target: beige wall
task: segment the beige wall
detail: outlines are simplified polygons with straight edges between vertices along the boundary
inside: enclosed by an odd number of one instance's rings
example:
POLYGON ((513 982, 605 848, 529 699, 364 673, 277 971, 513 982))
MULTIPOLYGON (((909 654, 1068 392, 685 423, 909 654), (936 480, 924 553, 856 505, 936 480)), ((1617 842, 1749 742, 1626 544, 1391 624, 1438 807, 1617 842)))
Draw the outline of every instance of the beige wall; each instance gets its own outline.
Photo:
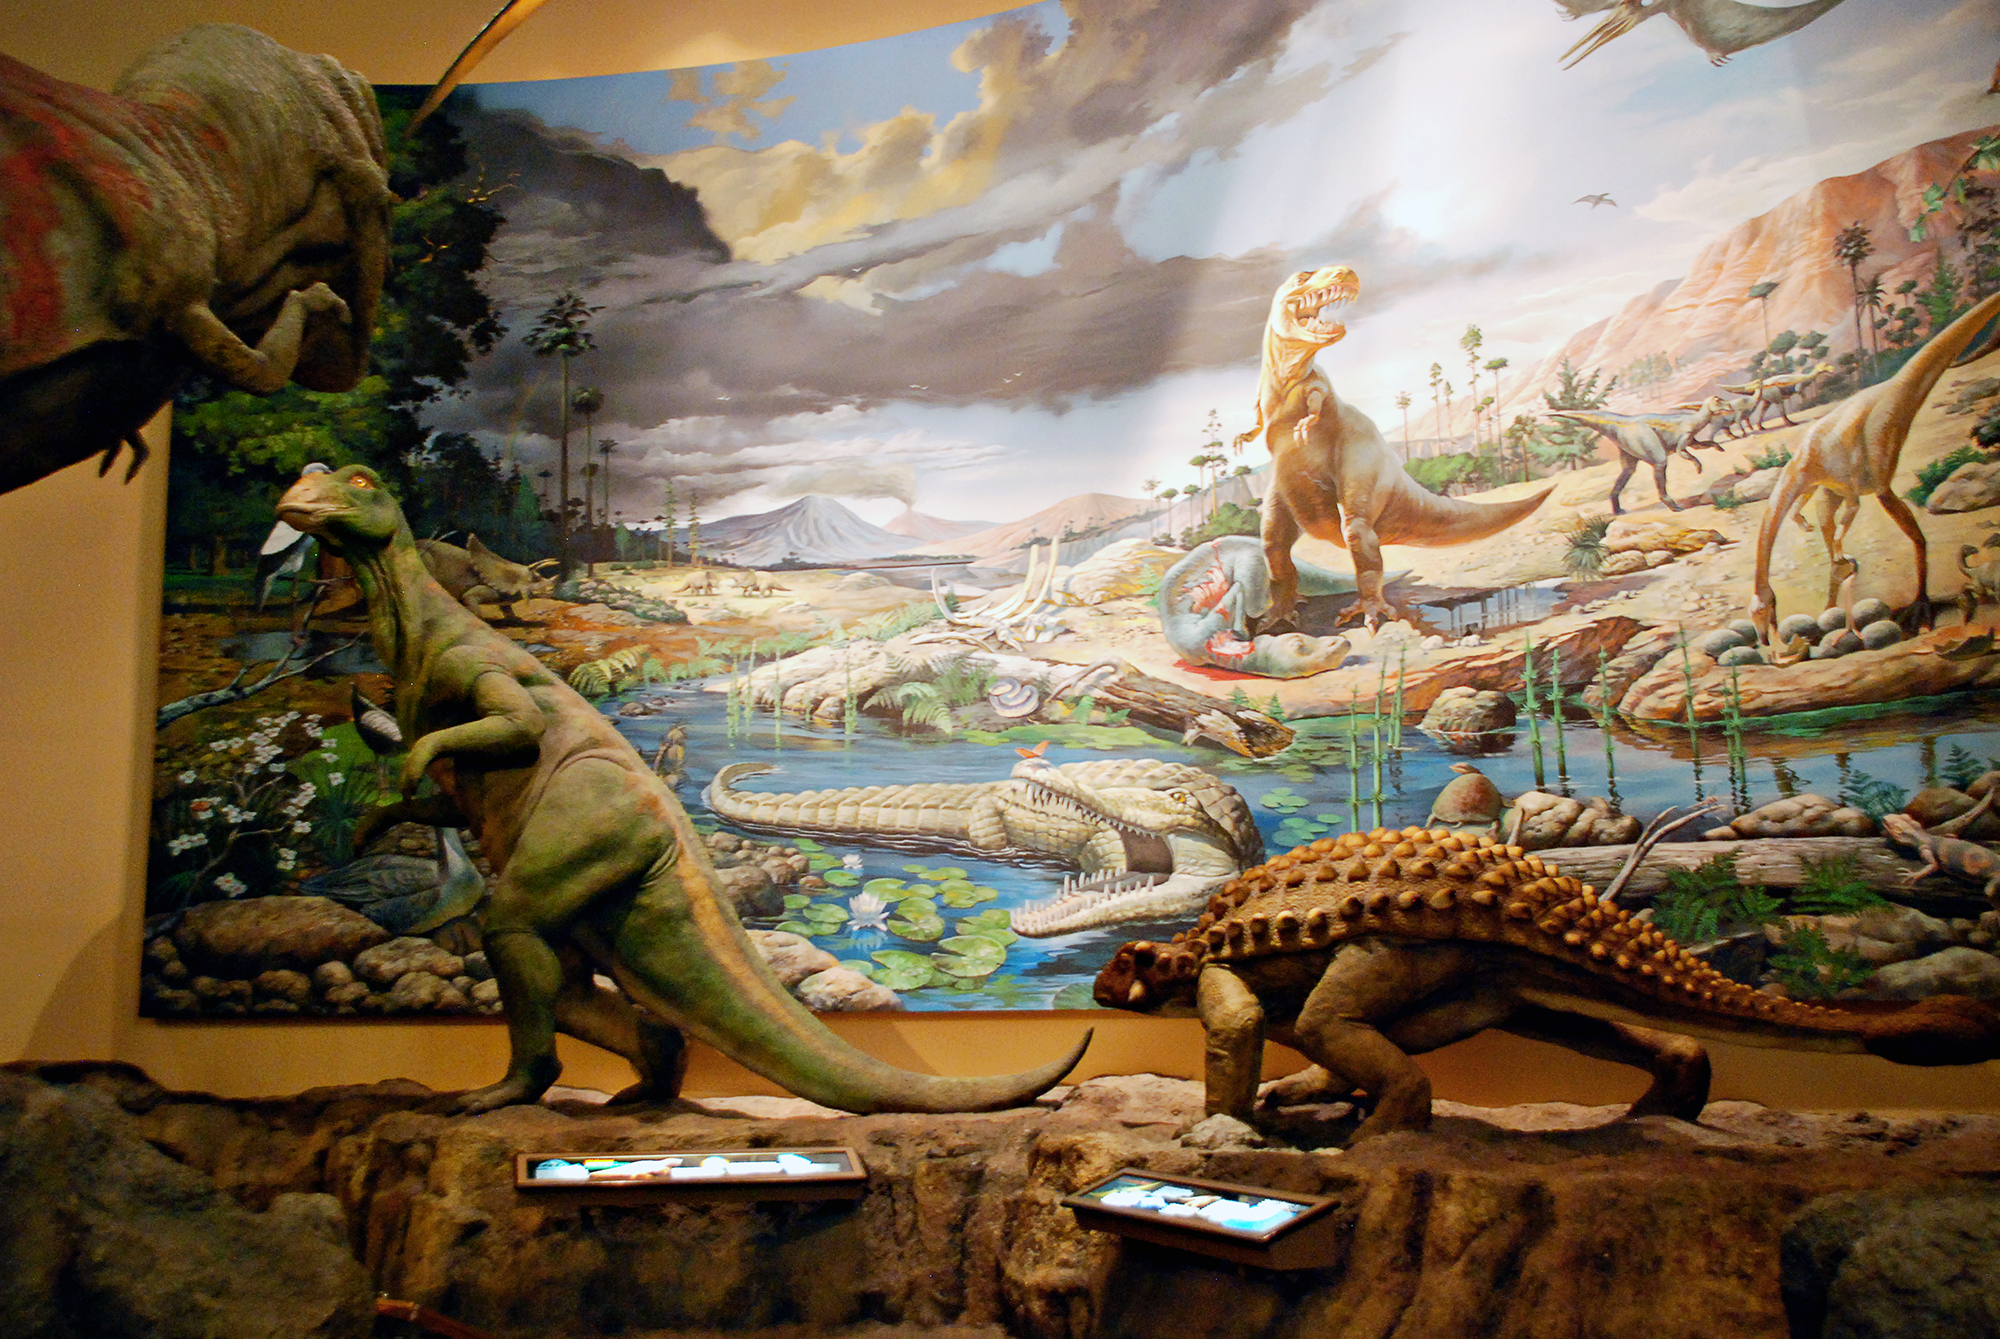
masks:
MULTIPOLYGON (((404 1075, 444 1089, 493 1079, 505 1060, 502 1032, 489 1024, 159 1024, 135 1019, 139 913, 165 476, 158 456, 129 487, 84 465, 0 500, 0 1057, 128 1059, 169 1084, 243 1095, 404 1075)), ((0 9, 0 50, 67 79, 104 85, 149 43, 201 19, 247 22, 298 48, 329 51, 378 82, 425 82, 435 77, 484 21, 496 0, 436 0, 422 7, 379 0, 152 0, 145 4, 41 0, 0 9)), ((856 41, 998 9, 984 0, 552 0, 480 71, 483 78, 535 78, 716 62, 856 41)), ((918 1069, 957 1074, 1023 1068, 1056 1054, 1089 1022, 1099 1033, 1082 1072, 1199 1072, 1199 1030, 1191 1023, 1099 1016, 928 1016, 835 1020, 838 1030, 884 1059, 918 1069)), ((1791 1105, 2000 1107, 1994 1065, 1971 1071, 1913 1072, 1865 1058, 1793 1056, 1719 1048, 1717 1093, 1791 1105)), ((1625 1100, 1641 1087, 1632 1072, 1492 1034, 1426 1059, 1442 1096, 1485 1104, 1534 1099, 1625 1100)), ((568 1082, 615 1089, 629 1080, 622 1061, 567 1043, 568 1082)), ((689 1077, 693 1092, 769 1091, 769 1085, 706 1053, 689 1077)))

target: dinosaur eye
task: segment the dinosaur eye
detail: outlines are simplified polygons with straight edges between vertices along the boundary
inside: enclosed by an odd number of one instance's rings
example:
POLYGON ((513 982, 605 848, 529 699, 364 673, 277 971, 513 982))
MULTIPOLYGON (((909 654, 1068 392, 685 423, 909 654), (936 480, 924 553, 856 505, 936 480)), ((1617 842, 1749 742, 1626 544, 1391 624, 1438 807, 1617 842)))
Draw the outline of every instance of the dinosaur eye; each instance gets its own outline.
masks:
POLYGON ((351 476, 348 482, 351 486, 364 489, 372 489, 375 485, 365 476, 358 474, 354 476, 351 476))
POLYGON ((1170 799, 1179 804, 1193 804, 1193 795, 1188 790, 1176 788, 1167 792, 1170 799))

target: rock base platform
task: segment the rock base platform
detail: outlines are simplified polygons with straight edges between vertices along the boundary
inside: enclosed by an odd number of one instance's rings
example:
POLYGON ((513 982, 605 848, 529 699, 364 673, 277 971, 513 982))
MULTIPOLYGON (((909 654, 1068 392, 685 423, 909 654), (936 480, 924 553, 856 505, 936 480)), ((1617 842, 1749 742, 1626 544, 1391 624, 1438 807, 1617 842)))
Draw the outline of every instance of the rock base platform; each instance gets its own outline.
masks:
POLYGON ((1239 1339, 1537 1336, 1782 1339, 1788 1332, 1780 1277, 1786 1223, 1825 1195, 1958 1193, 2000 1172, 2000 1115, 1777 1111, 1742 1102, 1711 1103, 1699 1124, 1554 1103, 1490 1110, 1439 1102, 1431 1132, 1388 1136, 1342 1151, 1353 1120, 1344 1107, 1289 1109, 1259 1132, 1203 1114, 1200 1084, 1145 1075, 1091 1080, 1024 1109, 986 1115, 848 1117, 792 1099, 742 1098, 620 1108, 565 1089, 543 1104, 466 1118, 444 1114, 446 1099, 410 1082, 249 1101, 164 1091, 127 1067, 45 1066, 31 1072, 58 1086, 85 1086, 123 1110, 146 1141, 257 1211, 295 1193, 329 1193, 344 1209, 349 1242, 379 1289, 502 1336, 922 1334, 1057 1339, 1171 1335, 1239 1339), (1125 1166, 1334 1197, 1343 1246, 1332 1267, 1287 1273, 1239 1267, 1081 1229, 1059 1199, 1125 1166), (512 1184, 516 1153, 820 1146, 857 1148, 872 1176, 860 1201, 578 1207, 538 1201, 512 1184))

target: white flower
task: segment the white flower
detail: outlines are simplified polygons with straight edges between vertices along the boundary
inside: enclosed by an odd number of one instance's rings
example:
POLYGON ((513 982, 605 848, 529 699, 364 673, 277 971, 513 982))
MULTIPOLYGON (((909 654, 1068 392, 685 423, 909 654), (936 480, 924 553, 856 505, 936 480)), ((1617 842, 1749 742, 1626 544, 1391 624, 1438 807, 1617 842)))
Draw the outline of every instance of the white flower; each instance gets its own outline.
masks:
POLYGON ((183 785, 192 785, 197 783, 198 779, 197 773, 191 770, 185 770, 178 775, 177 780, 178 784, 183 785))
POLYGON ((851 897, 848 902, 851 919, 850 928, 887 928, 888 903, 884 899, 865 892, 851 897))
POLYGON ((291 825, 291 829, 294 834, 301 835, 309 835, 312 829, 310 822, 302 820, 296 820, 291 825))
POLYGON ((290 872, 296 865, 296 852, 290 849, 281 848, 276 851, 276 868, 281 872, 290 872))
POLYGON ((857 853, 849 853, 841 858, 842 867, 849 871, 860 871, 864 866, 864 857, 857 853))
POLYGON ((326 778, 330 786, 341 786, 344 782, 344 774, 335 772, 328 774, 326 778))
POLYGON ((212 797, 201 797, 192 801, 189 806, 191 815, 199 820, 204 820, 209 816, 209 812, 214 806, 216 802, 212 797))
POLYGON ((214 881, 214 886, 230 897, 237 897, 246 891, 247 887, 242 880, 232 873, 228 873, 217 877, 214 881))
POLYGON ((178 856, 195 847, 207 844, 208 838, 205 833, 186 833, 174 838, 168 844, 168 850, 171 855, 178 856))

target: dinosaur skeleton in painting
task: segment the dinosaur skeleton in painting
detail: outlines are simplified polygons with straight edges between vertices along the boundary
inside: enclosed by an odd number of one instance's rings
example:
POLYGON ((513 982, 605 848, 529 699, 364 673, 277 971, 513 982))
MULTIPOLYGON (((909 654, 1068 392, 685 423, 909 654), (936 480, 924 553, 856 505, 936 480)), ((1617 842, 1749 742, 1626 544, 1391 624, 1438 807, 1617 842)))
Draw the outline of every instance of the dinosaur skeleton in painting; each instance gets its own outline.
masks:
POLYGON ((985 595, 952 611, 938 586, 935 567, 931 575, 932 593, 945 627, 919 632, 909 639, 914 643, 961 641, 993 650, 1005 647, 1021 652, 1027 643, 1047 641, 1069 629, 1060 610, 1066 598, 1053 590, 1059 552, 1059 541, 1052 540, 1044 549, 1029 547, 1026 573, 1019 587, 985 595), (1038 568, 1037 554, 1046 552, 1047 564, 1038 568))

